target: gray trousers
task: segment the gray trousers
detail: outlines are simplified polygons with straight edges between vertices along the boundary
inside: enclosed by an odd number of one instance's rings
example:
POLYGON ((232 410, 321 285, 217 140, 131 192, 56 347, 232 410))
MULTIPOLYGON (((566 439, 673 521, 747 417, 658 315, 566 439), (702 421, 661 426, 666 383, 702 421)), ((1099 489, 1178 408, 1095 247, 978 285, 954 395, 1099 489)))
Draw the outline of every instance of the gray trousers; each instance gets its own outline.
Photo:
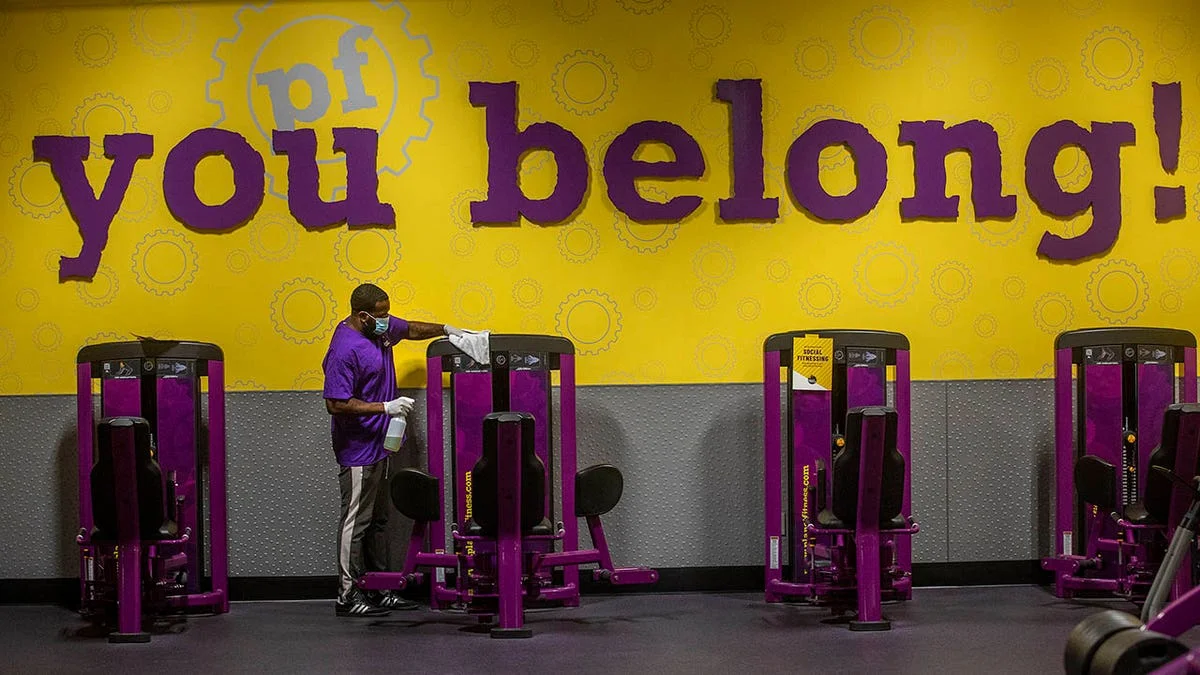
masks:
POLYGON ((389 459, 385 459, 373 465, 357 467, 340 467, 339 482, 341 497, 341 514, 337 536, 339 585, 338 602, 349 603, 356 595, 354 581, 366 571, 387 571, 389 561, 389 543, 386 536, 389 508, 386 483, 389 459))

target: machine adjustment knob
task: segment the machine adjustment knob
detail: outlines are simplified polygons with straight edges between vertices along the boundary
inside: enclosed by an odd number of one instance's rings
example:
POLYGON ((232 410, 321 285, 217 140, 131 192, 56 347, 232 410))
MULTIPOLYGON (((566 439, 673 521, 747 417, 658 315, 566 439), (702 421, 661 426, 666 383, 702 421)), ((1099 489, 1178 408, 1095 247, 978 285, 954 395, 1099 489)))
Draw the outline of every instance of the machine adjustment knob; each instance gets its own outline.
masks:
POLYGON ((836 455, 842 450, 844 449, 846 443, 845 438, 839 434, 834 436, 833 443, 833 454, 836 455))
POLYGON ((1124 430, 1123 435, 1124 441, 1129 444, 1136 443, 1137 437, 1135 432, 1128 430, 1124 430))

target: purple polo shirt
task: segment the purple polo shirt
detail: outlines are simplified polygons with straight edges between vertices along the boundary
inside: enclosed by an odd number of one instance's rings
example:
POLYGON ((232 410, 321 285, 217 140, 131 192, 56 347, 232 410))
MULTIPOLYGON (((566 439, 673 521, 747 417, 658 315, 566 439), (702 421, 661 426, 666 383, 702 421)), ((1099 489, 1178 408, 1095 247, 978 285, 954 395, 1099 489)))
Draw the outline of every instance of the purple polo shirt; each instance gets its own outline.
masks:
MULTIPOLYGON (((338 323, 323 362, 325 380, 324 398, 340 400, 357 399, 366 402, 387 402, 399 396, 391 347, 408 335, 408 322, 395 317, 390 317, 389 328, 384 337, 370 338, 343 322, 338 323)), ((331 425, 333 450, 340 466, 365 466, 377 463, 389 454, 383 446, 389 419, 385 413, 358 416, 348 415, 333 415, 331 425)))

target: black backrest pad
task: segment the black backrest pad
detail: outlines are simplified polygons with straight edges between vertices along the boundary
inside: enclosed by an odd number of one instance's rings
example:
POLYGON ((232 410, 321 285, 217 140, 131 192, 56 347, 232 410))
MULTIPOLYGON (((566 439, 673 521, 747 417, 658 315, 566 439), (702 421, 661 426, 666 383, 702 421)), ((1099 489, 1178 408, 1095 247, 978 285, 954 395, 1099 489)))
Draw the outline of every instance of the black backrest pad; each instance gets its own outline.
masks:
POLYGON ((111 539, 118 536, 118 522, 116 498, 117 490, 137 490, 141 539, 157 539, 167 518, 165 503, 165 492, 160 468, 152 453, 149 423, 144 418, 129 417, 103 418, 97 425, 97 459, 91 471, 92 503, 93 519, 101 537, 111 539), (134 436, 133 453, 137 486, 117 486, 114 462, 114 433, 127 432, 132 429, 134 436))
POLYGON ((1076 461, 1073 471, 1074 480, 1077 494, 1083 502, 1096 506, 1102 511, 1111 511, 1116 508, 1117 498, 1117 470, 1112 464, 1093 455, 1084 455, 1076 461))
POLYGON ((395 508, 405 516, 419 522, 430 522, 438 519, 441 496, 439 484, 436 478, 415 468, 402 468, 395 473, 390 481, 390 495, 395 508))
MULTIPOLYGON (((1181 423, 1185 415, 1194 415, 1200 412, 1196 404, 1174 404, 1165 409, 1161 445, 1152 452, 1149 461, 1149 473, 1146 477, 1143 498, 1144 506, 1155 520, 1162 523, 1167 523, 1171 496, 1174 488, 1170 478, 1153 469, 1157 467, 1163 467, 1176 473, 1176 459, 1181 423)), ((1199 467, 1191 467, 1179 475, 1186 480, 1191 480, 1198 472, 1199 467)))
POLYGON ((1167 522, 1173 483, 1168 476, 1154 470, 1155 467, 1162 467, 1174 472, 1180 419, 1180 411, 1169 407, 1164 414, 1161 444, 1150 454, 1148 465, 1148 473, 1145 478, 1143 498, 1143 505, 1154 520, 1160 523, 1167 522))
POLYGON ((472 517, 485 536, 495 536, 498 520, 498 463, 497 452, 500 425, 516 423, 521 426, 521 527, 523 532, 527 532, 542 521, 545 516, 545 493, 546 473, 544 464, 535 452, 535 419, 530 415, 525 413, 504 412, 487 414, 483 422, 483 454, 474 466, 472 474, 472 517))
POLYGON ((612 510, 620 500, 623 490, 623 476, 616 467, 608 464, 598 464, 577 472, 575 488, 575 512, 578 517, 602 516, 612 510))
POLYGON ((832 484, 831 509, 836 517, 844 523, 851 524, 857 520, 859 477, 862 436, 861 431, 864 416, 883 416, 885 420, 884 452, 880 475, 881 493, 879 521, 883 524, 899 516, 903 505, 905 478, 905 461, 896 446, 898 416, 894 408, 878 406, 851 409, 847 414, 845 447, 832 462, 832 484))

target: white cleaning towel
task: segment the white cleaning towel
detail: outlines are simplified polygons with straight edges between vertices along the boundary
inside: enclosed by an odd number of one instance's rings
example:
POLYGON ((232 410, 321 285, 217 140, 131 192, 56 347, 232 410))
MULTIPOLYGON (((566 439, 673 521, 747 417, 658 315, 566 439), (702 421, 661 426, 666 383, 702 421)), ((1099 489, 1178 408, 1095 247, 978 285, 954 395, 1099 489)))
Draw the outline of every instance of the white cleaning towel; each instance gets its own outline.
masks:
POLYGON ((454 346, 465 353, 478 363, 485 365, 490 363, 489 331, 475 332, 464 331, 463 335, 452 335, 448 338, 454 346))

